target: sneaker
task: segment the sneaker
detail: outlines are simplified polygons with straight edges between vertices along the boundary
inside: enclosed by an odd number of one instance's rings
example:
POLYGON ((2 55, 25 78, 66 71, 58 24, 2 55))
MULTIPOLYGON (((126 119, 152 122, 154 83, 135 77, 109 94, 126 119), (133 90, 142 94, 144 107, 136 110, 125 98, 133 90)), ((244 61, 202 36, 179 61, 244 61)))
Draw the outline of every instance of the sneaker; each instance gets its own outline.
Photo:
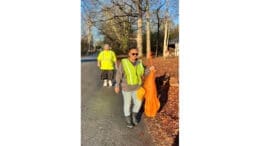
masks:
POLYGON ((104 80, 103 86, 105 86, 103 87, 107 86, 107 80, 104 80))
POLYGON ((131 121, 131 117, 130 116, 126 116, 125 118, 127 125, 128 128, 133 128, 133 125, 131 121))
POLYGON ((127 127, 129 128, 133 128, 133 124, 129 123, 127 123, 127 127))
POLYGON ((112 85, 112 81, 110 79, 109 82, 108 81, 110 88, 112 85))

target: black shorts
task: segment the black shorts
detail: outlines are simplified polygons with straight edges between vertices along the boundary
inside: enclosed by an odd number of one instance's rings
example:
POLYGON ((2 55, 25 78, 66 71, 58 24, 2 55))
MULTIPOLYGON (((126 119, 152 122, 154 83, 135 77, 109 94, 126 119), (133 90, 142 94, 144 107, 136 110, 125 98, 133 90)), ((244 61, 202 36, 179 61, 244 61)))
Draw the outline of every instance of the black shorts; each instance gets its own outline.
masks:
POLYGON ((113 80, 113 78, 114 70, 101 70, 101 80, 106 80, 104 79, 113 80))

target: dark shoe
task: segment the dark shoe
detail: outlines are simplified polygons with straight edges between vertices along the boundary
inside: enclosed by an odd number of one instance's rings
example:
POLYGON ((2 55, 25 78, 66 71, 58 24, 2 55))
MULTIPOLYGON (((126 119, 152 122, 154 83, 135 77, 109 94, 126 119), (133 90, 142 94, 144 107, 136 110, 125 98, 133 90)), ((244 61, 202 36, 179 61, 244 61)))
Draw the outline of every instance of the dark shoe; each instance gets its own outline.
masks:
POLYGON ((133 128, 133 125, 131 121, 131 117, 130 116, 126 116, 128 117, 125 117, 128 129, 129 128, 133 128))
POLYGON ((132 113, 132 120, 134 125, 136 126, 138 123, 138 121, 136 117, 137 117, 137 113, 132 113))

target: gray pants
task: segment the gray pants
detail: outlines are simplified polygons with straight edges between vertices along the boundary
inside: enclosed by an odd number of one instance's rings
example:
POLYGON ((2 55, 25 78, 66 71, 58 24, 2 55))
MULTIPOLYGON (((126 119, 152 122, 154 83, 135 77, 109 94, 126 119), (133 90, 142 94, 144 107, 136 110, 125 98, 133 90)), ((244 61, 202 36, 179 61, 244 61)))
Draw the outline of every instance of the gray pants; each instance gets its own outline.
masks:
POLYGON ((126 116, 130 116, 131 112, 130 113, 131 104, 132 100, 133 102, 132 112, 138 113, 141 107, 142 103, 142 101, 137 99, 137 91, 129 91, 131 92, 122 91, 124 103, 124 115, 126 116))

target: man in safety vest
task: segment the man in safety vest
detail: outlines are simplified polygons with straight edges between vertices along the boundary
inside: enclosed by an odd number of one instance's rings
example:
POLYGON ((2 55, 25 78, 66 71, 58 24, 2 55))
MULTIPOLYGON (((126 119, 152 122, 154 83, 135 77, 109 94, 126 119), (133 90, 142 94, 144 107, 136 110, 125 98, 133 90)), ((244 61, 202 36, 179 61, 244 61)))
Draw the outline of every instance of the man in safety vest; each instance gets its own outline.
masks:
POLYGON ((117 67, 116 61, 117 61, 115 53, 111 50, 108 44, 105 44, 104 46, 104 50, 100 52, 97 58, 97 65, 101 70, 101 78, 104 82, 103 81, 103 86, 108 86, 106 85, 112 86, 113 73, 114 69, 114 65, 116 65, 117 67))
MULTIPOLYGON (((137 99, 137 90, 141 87, 142 83, 142 80, 145 72, 149 71, 145 70, 141 60, 138 60, 138 50, 135 48, 130 48, 128 54, 128 58, 126 58, 122 59, 120 64, 118 67, 116 75, 116 79, 115 92, 119 93, 120 89, 119 85, 121 85, 123 97, 124 105, 124 115, 126 119, 127 126, 128 128, 132 128, 133 126, 138 124, 136 117, 140 109, 142 104, 142 100, 137 99), (133 100, 132 115, 131 117, 131 109, 130 111, 131 103, 133 100)), ((150 69, 154 69, 154 66, 151 66, 150 69)))

